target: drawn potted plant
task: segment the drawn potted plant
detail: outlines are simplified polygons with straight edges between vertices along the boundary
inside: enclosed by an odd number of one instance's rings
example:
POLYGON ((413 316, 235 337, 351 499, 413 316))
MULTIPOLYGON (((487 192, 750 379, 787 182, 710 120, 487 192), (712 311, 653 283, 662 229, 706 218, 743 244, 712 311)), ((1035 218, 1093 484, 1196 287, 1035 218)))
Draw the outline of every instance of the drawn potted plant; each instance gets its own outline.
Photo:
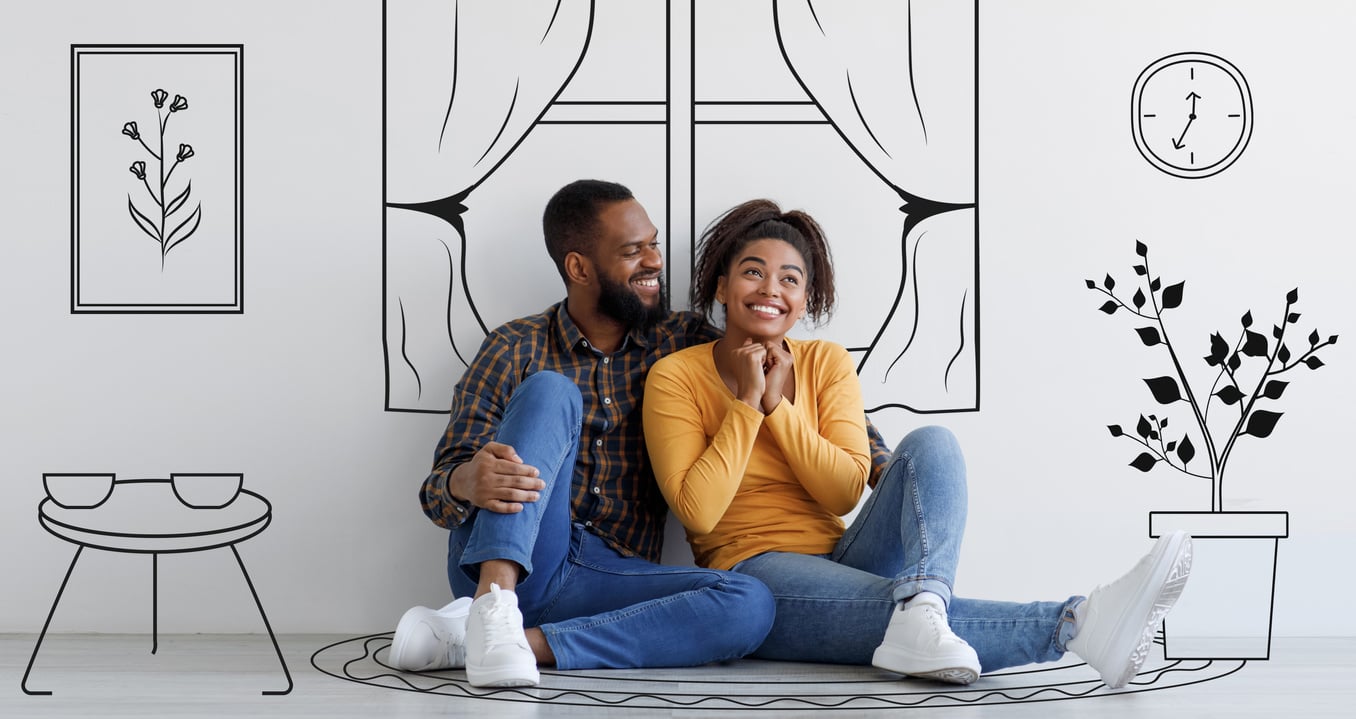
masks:
POLYGON ((1181 528, 1195 537, 1198 553, 1225 539, 1232 544, 1226 557, 1248 557, 1262 566, 1226 562, 1229 568, 1198 562, 1181 604, 1174 611, 1164 650, 1167 658, 1268 659, 1277 547, 1280 539, 1288 536, 1288 512, 1225 511, 1226 471, 1241 438, 1264 439, 1271 436, 1284 413, 1274 409, 1289 385, 1290 372, 1302 367, 1315 371, 1324 365, 1319 352, 1337 341, 1337 334, 1324 338, 1314 329, 1298 344, 1292 338, 1301 316, 1295 308, 1299 300, 1298 288, 1289 291, 1279 322, 1271 327, 1270 337, 1257 329, 1251 310, 1240 318, 1241 329, 1232 344, 1221 332, 1211 333, 1205 361, 1214 377, 1207 393, 1191 382, 1164 320, 1164 312, 1181 307, 1185 282, 1167 285, 1151 271, 1146 244, 1136 241, 1135 288, 1128 302, 1116 293, 1117 283, 1109 273, 1101 283, 1086 279, 1087 288, 1106 297, 1099 310, 1111 316, 1123 311, 1148 323, 1134 329, 1144 346, 1164 348, 1173 373, 1143 379, 1155 402, 1165 408, 1186 404, 1194 424, 1178 436, 1176 424, 1170 432, 1167 414, 1141 414, 1130 432, 1117 423, 1107 427, 1111 435, 1140 445, 1130 466, 1147 473, 1161 465, 1210 484, 1211 500, 1210 512, 1150 512, 1150 535, 1155 536, 1181 528), (1251 602, 1257 618, 1244 637, 1231 637, 1227 643, 1211 638, 1191 622, 1190 595, 1208 598, 1213 595, 1229 597, 1230 614, 1251 602), (1221 589, 1199 586, 1222 581, 1221 589))
POLYGON ((162 272, 168 252, 194 234, 201 220, 201 204, 196 205, 191 212, 185 213, 191 193, 191 181, 185 181, 182 191, 170 197, 171 186, 170 182, 175 170, 196 154, 191 144, 179 143, 177 152, 171 158, 166 155, 166 130, 172 117, 188 109, 188 101, 184 96, 176 94, 166 109, 168 94, 164 89, 156 89, 150 93, 157 112, 157 149, 148 146, 135 120, 125 123, 121 132, 140 144, 153 160, 154 170, 148 173, 147 161, 135 160, 128 169, 142 183, 154 207, 150 212, 142 212, 128 194, 128 210, 133 221, 140 230, 159 244, 162 272))

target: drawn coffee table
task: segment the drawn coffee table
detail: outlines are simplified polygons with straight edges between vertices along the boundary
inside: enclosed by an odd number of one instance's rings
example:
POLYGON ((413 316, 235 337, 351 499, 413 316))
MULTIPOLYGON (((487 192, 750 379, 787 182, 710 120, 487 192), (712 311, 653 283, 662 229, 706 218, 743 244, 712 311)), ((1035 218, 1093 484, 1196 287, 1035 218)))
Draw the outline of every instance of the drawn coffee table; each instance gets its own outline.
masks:
POLYGON ((87 509, 62 506, 49 496, 39 503, 39 524, 51 534, 78 547, 59 588, 21 682, 22 691, 30 695, 51 695, 51 691, 29 690, 27 681, 63 593, 85 548, 124 553, 150 554, 152 558, 152 655, 158 650, 158 557, 162 554, 198 552, 227 547, 231 549, 264 623, 287 681, 287 689, 261 692, 265 695, 286 695, 293 689, 293 682, 264 609, 236 545, 262 532, 271 522, 271 504, 262 496, 242 488, 224 507, 191 507, 181 501, 170 479, 133 479, 115 481, 106 499, 87 509))

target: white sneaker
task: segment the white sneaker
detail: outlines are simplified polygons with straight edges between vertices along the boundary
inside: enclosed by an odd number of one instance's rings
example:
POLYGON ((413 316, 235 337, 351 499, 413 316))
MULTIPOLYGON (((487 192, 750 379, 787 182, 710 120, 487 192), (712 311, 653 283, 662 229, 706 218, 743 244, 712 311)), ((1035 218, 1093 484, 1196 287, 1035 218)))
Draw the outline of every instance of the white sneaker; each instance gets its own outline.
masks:
POLYGON ((918 601, 902 607, 892 614, 883 641, 873 654, 872 665, 895 673, 957 684, 969 684, 977 680, 981 667, 976 653, 970 645, 952 632, 948 624, 945 608, 937 604, 918 601))
POLYGON ((397 626, 389 652, 389 659, 393 667, 405 671, 428 671, 465 666, 465 645, 467 618, 473 600, 462 596, 438 611, 418 605, 404 613, 397 626))
POLYGON ((1161 621, 1181 595, 1189 574, 1192 560, 1192 540, 1184 531, 1178 531, 1159 538, 1150 553, 1143 558, 1126 574, 1110 584, 1097 587, 1079 610, 1083 617, 1078 621, 1075 635, 1066 646, 1098 672, 1108 687, 1114 689, 1123 687, 1136 675, 1146 659, 1155 633, 1161 621))
POLYGON ((525 636, 522 615, 518 608, 517 596, 514 592, 501 589, 497 584, 491 584, 491 592, 476 599, 471 605, 466 634, 466 674, 471 685, 485 687, 535 686, 540 680, 535 657, 525 636))

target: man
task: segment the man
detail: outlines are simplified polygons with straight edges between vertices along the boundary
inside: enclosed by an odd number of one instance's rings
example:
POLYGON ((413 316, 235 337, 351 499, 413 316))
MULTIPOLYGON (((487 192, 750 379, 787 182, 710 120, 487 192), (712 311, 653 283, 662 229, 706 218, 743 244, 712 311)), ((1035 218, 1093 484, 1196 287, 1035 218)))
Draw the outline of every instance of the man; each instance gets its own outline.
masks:
POLYGON ((640 395, 648 368, 663 355, 719 336, 698 313, 668 311, 658 231, 629 189, 614 183, 581 179, 556 192, 542 216, 547 248, 566 286, 566 299, 542 313, 510 322, 491 332, 454 391, 450 421, 420 494, 424 511, 436 524, 450 529, 448 575, 456 601, 438 611, 418 606, 402 616, 392 644, 391 660, 398 669, 417 670, 465 666, 469 682, 477 686, 525 686, 539 683, 538 665, 565 669, 691 666, 743 656, 758 647, 771 627, 775 604, 765 585, 747 576, 716 570, 658 565, 667 508, 653 478, 641 427, 640 395))

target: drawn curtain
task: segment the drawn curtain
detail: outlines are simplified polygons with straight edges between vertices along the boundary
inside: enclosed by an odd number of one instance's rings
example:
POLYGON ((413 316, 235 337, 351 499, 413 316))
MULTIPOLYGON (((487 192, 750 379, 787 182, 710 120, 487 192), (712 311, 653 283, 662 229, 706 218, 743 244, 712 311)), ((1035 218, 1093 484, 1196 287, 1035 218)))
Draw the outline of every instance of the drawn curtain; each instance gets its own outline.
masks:
POLYGON ((489 283, 492 278, 465 266, 466 246, 474 237, 464 222, 470 196, 511 154, 560 93, 581 62, 593 26, 593 0, 518 0, 509 14, 494 0, 404 0, 389 2, 386 13, 386 140, 385 337, 388 410, 443 412, 448 409, 452 387, 488 332, 473 299, 476 283, 489 283))
POLYGON ((775 0, 775 25, 783 54, 796 79, 862 161, 902 197, 903 228, 868 240, 879 245, 879 266, 898 285, 894 303, 885 312, 858 365, 868 407, 901 406, 920 411, 973 409, 978 403, 976 303, 975 15, 972 3, 953 0, 847 0, 843 1, 775 0))

